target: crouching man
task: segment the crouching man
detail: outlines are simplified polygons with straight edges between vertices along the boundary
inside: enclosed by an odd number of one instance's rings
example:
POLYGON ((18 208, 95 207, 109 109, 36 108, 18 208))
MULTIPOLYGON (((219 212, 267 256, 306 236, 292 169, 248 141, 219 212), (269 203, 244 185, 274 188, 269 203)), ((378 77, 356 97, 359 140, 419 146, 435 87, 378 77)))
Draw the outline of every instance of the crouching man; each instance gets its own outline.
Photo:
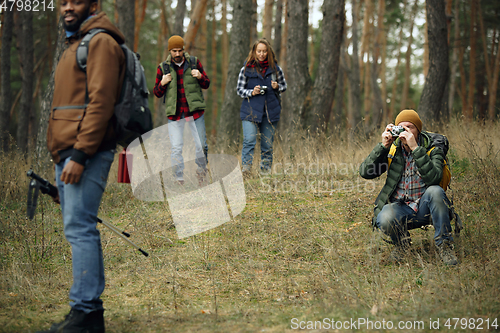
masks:
POLYGON ((410 244, 409 230, 432 224, 435 230, 434 240, 441 258, 446 265, 456 265, 458 262, 453 249, 453 238, 451 232, 450 215, 450 203, 443 188, 439 186, 442 179, 445 154, 445 149, 441 135, 437 135, 422 131, 422 122, 418 114, 413 110, 402 110, 396 118, 395 123, 399 128, 392 124, 387 125, 385 130, 382 134, 382 142, 377 145, 361 165, 359 171, 362 178, 373 179, 378 177, 387 171, 387 178, 385 184, 375 202, 373 225, 390 237, 395 247, 390 256, 390 260, 398 262, 402 260, 410 244), (394 154, 390 154, 391 144, 396 147, 394 154))

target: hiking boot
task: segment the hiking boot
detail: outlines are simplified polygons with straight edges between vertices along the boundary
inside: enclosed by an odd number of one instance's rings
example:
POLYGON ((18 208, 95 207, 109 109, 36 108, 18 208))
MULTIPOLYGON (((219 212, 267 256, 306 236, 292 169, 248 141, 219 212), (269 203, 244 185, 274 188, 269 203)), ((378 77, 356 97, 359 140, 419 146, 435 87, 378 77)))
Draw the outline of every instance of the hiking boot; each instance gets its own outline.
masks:
POLYGON ((447 240, 444 240, 440 245, 436 245, 440 256, 445 265, 457 265, 458 261, 454 251, 454 247, 452 243, 447 240))
POLYGON ((40 331, 36 333, 104 333, 105 329, 103 315, 104 310, 93 311, 88 314, 82 311, 78 310, 72 308, 68 315, 67 314, 62 322, 53 324, 49 330, 45 331, 40 331))
POLYGON ((244 179, 250 179, 252 177, 251 166, 252 165, 243 165, 242 170, 242 174, 244 179))

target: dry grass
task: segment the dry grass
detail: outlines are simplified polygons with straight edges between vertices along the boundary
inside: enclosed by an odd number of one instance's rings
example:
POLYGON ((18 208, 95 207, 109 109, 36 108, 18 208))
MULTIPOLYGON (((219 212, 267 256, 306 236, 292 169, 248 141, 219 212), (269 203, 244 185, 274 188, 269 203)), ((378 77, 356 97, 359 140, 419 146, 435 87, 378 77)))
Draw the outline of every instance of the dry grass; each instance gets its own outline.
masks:
MULTIPOLYGON (((371 228, 372 203, 384 180, 369 182, 359 179, 355 169, 378 140, 378 136, 364 142, 345 142, 340 139, 322 138, 313 139, 298 134, 287 144, 277 141, 275 152, 275 174, 246 180, 247 206, 245 211, 230 222, 208 232, 181 240, 177 239, 168 207, 162 203, 148 203, 135 200, 126 185, 116 183, 117 165, 113 165, 109 183, 101 206, 100 217, 131 233, 134 241, 151 254, 146 259, 106 229, 101 227, 107 281, 103 299, 107 310, 105 314, 108 332, 282 332, 291 328, 293 318, 306 321, 322 321, 325 317, 341 321, 366 317, 374 321, 423 321, 429 331, 429 318, 441 318, 441 329, 445 318, 495 318, 500 312, 498 281, 500 277, 499 225, 500 179, 500 140, 497 135, 500 125, 466 124, 454 121, 440 131, 450 138, 452 149, 449 154, 454 177, 452 185, 455 204, 466 225, 459 239, 458 253, 461 263, 458 267, 444 267, 435 255, 432 230, 416 230, 412 232, 413 244, 412 253, 403 265, 389 264, 386 259, 390 249, 371 228)), ((27 180, 24 174, 31 164, 12 154, 0 156, 0 255, 0 332, 33 332, 61 319, 69 309, 67 296, 71 281, 71 253, 62 233, 62 224, 59 209, 48 197, 41 197, 34 221, 25 219, 27 180)), ((50 178, 54 173, 49 169, 36 171, 50 178)))

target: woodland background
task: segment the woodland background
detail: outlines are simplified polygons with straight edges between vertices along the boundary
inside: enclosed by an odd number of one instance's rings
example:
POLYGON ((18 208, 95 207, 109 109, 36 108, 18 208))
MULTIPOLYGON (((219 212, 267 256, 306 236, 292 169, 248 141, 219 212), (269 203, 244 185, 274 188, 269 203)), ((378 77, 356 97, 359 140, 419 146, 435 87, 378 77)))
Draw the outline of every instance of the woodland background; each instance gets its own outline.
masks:
MULTIPOLYGON (((106 330, 112 333, 163 332, 290 332, 292 318, 311 322, 329 318, 344 322, 357 318, 409 323, 422 320, 425 326, 417 331, 430 331, 429 320, 441 319, 442 330, 448 318, 470 319, 487 331, 499 330, 500 233, 500 155, 498 83, 499 74, 500 2, 496 0, 406 0, 402 1, 328 0, 199 0, 195 1, 145 0, 105 0, 99 5, 120 27, 139 54, 152 92, 157 65, 166 57, 165 42, 174 33, 184 34, 188 51, 199 57, 211 80, 206 117, 210 153, 216 150, 237 154, 241 141, 240 102, 235 90, 237 75, 252 43, 262 35, 271 40, 289 85, 283 96, 283 114, 274 145, 274 166, 282 165, 268 175, 256 174, 245 180, 246 208, 241 214, 221 226, 193 237, 178 239, 168 203, 136 200, 128 184, 117 183, 118 159, 116 154, 98 216, 130 234, 132 239, 151 255, 145 258, 104 227, 100 227, 107 281, 104 295, 106 330), (450 141, 449 160, 453 175, 452 189, 447 191, 463 221, 464 229, 454 236, 459 266, 444 267, 433 245, 434 229, 411 231, 412 249, 402 265, 387 260, 392 249, 371 226, 373 201, 385 180, 363 181, 356 170, 380 138, 381 128, 403 108, 415 108, 425 120, 424 127, 447 135, 450 141), (313 8, 322 7, 322 12, 314 14, 313 8)), ((33 221, 26 218, 27 184, 26 171, 31 168, 48 179, 55 179, 44 141, 53 88, 53 71, 64 44, 57 9, 38 13, 1 11, 0 181, 0 332, 36 332, 63 318, 68 311, 68 291, 72 282, 71 250, 64 236, 60 207, 41 194, 33 221)), ((166 121, 158 100, 150 97, 156 126, 166 121)), ((470 320, 455 327, 462 331, 475 331, 470 320)))
MULTIPOLYGON (((499 38, 500 34, 500 2, 491 0, 347 0, 191 0, 104 0, 98 4, 126 35, 127 44, 139 52, 152 92, 157 65, 167 56, 166 43, 171 34, 179 34, 185 37, 187 51, 199 57, 211 80, 211 88, 205 92, 208 105, 206 117, 208 135, 219 150, 238 141, 241 128, 239 109, 241 102, 235 91, 237 76, 252 43, 262 36, 271 41, 288 83, 288 90, 283 95, 283 111, 279 129, 282 138, 294 128, 306 129, 313 133, 321 131, 329 135, 367 136, 380 126, 392 121, 400 109, 415 108, 426 121, 445 123, 455 116, 483 122, 495 120, 499 114, 498 85, 500 66, 499 38), (320 14, 308 15, 313 7, 322 9, 320 14)), ((40 157, 46 158, 44 139, 53 88, 52 74, 64 46, 57 2, 53 1, 54 9, 38 12, 1 10, 1 50, 0 143, 5 152, 13 142, 24 153, 35 147, 40 157)), ((151 94, 150 103, 156 127, 166 122, 161 102, 151 94)))

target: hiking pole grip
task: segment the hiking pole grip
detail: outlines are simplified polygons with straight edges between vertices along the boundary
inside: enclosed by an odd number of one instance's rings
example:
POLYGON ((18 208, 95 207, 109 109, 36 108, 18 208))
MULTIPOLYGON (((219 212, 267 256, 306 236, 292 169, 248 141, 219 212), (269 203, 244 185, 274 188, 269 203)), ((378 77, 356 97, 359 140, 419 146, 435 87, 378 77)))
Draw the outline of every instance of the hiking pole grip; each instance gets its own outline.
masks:
POLYGON ((47 180, 43 178, 38 175, 32 170, 31 169, 27 172, 27 176, 33 179, 34 179, 40 183, 40 190, 41 190, 43 194, 47 194, 54 198, 58 197, 58 189, 47 180))

